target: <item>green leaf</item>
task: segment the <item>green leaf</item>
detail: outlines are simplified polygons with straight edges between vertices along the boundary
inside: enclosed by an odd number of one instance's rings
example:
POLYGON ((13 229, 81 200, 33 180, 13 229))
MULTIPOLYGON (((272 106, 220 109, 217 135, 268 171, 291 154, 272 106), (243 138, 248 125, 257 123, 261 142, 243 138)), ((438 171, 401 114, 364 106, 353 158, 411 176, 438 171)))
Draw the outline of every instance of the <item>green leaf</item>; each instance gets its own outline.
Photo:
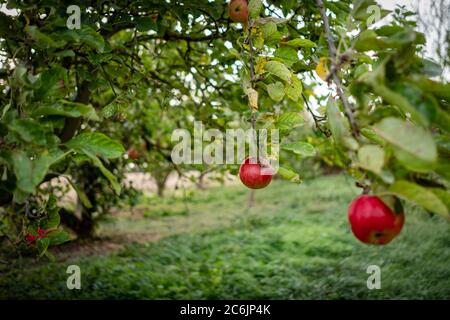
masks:
POLYGON ((36 241, 37 248, 39 253, 39 256, 43 256, 47 250, 49 246, 50 242, 50 239, 46 237, 45 238, 41 238, 36 241))
POLYGON ((375 132, 394 147, 394 153, 396 157, 404 166, 413 171, 426 172, 431 171, 437 160, 437 149, 434 141, 431 135, 427 130, 397 118, 386 118, 374 126, 375 132))
POLYGON ((436 115, 435 122, 439 127, 440 128, 448 132, 450 132, 450 117, 449 113, 445 111, 438 107, 436 115))
POLYGON ((101 52, 104 50, 105 44, 104 38, 96 31, 92 28, 88 26, 81 26, 83 27, 79 30, 75 30, 75 32, 78 32, 80 36, 81 41, 92 48, 93 48, 101 52))
POLYGON ((270 61, 266 63, 264 67, 266 71, 274 75, 287 82, 291 82, 291 73, 287 67, 283 64, 281 62, 275 61, 270 61))
POLYGON ((128 106, 126 103, 121 103, 115 100, 114 101, 105 106, 101 111, 100 114, 103 118, 109 118, 125 110, 128 106))
POLYGON ((60 216, 58 212, 58 208, 55 209, 50 211, 49 210, 47 218, 42 225, 42 228, 47 230, 50 229, 58 227, 60 223, 60 216))
POLYGON ((388 102, 388 103, 398 107, 405 114, 409 113, 412 119, 424 125, 428 124, 427 120, 422 113, 418 111, 415 107, 410 104, 408 100, 403 95, 398 93, 384 85, 386 74, 386 66, 387 60, 385 60, 377 66, 372 72, 366 73, 360 78, 361 81, 372 87, 374 93, 382 97, 384 101, 388 102))
POLYGON ((282 149, 289 151, 290 151, 303 157, 312 157, 316 155, 316 152, 314 146, 310 144, 305 142, 299 141, 300 142, 295 142, 286 144, 282 146, 282 149))
POLYGON ((29 193, 27 192, 25 192, 19 189, 15 189, 13 193, 13 200, 15 203, 24 204, 27 199, 29 195, 29 193))
POLYGON ((67 147, 86 154, 88 152, 93 155, 102 157, 106 159, 112 159, 120 157, 125 151, 122 145, 117 141, 113 140, 105 135, 97 132, 91 133, 83 133, 76 136, 72 139, 66 143, 67 147))
POLYGON ((290 67, 291 66, 295 63, 299 61, 298 55, 296 50, 292 48, 288 47, 280 47, 274 52, 274 56, 278 58, 282 59, 285 64, 290 67))
POLYGON ((358 151, 358 161, 359 161, 358 165, 363 168, 371 171, 379 175, 382 173, 382 168, 384 164, 384 158, 385 154, 383 149, 381 147, 374 145, 363 145, 358 151))
POLYGON ((373 0, 356 0, 354 1, 353 2, 353 9, 351 13, 351 14, 356 20, 365 21, 371 14, 373 14, 368 11, 369 6, 377 5, 377 3, 373 0))
POLYGON ((398 93, 407 99, 410 105, 414 107, 427 121, 428 124, 432 122, 435 118, 437 112, 438 104, 435 99, 431 96, 423 93, 420 89, 412 84, 406 83, 397 83, 392 85, 391 84, 391 89, 398 93))
POLYGON ((264 39, 265 40, 270 41, 275 40, 275 39, 280 37, 280 36, 277 30, 277 26, 276 23, 272 22, 268 22, 262 26, 262 31, 264 39))
POLYGON ((288 112, 281 114, 278 118, 275 124, 276 128, 280 130, 290 130, 299 126, 303 123, 303 119, 299 113, 293 112, 288 112))
POLYGON ((25 151, 17 151, 13 153, 12 157, 14 168, 14 172, 17 179, 17 188, 26 193, 31 193, 34 191, 34 187, 38 185, 42 181, 51 165, 57 161, 64 155, 62 151, 57 149, 50 152, 46 151, 38 156, 31 159, 25 151))
POLYGON ((346 133, 346 129, 343 117, 341 113, 337 107, 335 102, 333 98, 331 96, 328 100, 327 105, 327 114, 329 123, 333 136, 337 142, 341 140, 344 135, 345 137, 346 133))
POLYGON ((54 55, 58 57, 75 57, 75 52, 72 50, 64 50, 56 52, 55 53, 54 55))
POLYGON ((56 36, 69 42, 80 43, 86 44, 89 47, 95 49, 100 52, 103 52, 105 45, 105 41, 103 37, 91 27, 87 25, 83 24, 82 25, 81 29, 65 30, 61 32, 55 33, 55 37, 56 36))
POLYGON ((49 100, 55 96, 62 96, 63 92, 61 89, 61 81, 64 81, 67 77, 67 70, 59 66, 55 66, 49 69, 48 69, 41 73, 38 79, 35 84, 36 88, 34 91, 34 99, 37 101, 49 100))
POLYGON ((389 193, 392 193, 403 199, 411 202, 424 208, 425 209, 438 214, 446 218, 450 218, 448 210, 446 206, 437 195, 428 189, 411 182, 403 180, 399 180, 392 185, 388 190, 389 193))
POLYGON ((31 119, 14 119, 7 125, 9 130, 15 133, 17 137, 27 143, 30 143, 36 145, 44 146, 48 144, 47 135, 49 132, 48 128, 45 127, 36 121, 31 119))
POLYGON ((442 189, 438 188, 429 188, 445 205, 446 206, 448 211, 450 211, 450 192, 447 190, 442 189))
POLYGON ((54 230, 56 231, 49 232, 47 235, 48 240, 49 238, 49 245, 56 246, 54 245, 59 245, 68 241, 70 241, 70 237, 68 233, 64 231, 58 230, 54 230))
POLYGON ((307 48, 313 48, 317 46, 313 41, 306 39, 302 39, 298 38, 286 42, 285 44, 292 47, 298 48, 302 47, 307 48))
POLYGON ((295 183, 301 183, 302 181, 297 173, 291 170, 280 166, 277 173, 284 179, 291 181, 295 183))
POLYGON ((421 72, 423 74, 427 75, 431 77, 439 76, 441 75, 443 71, 440 65, 437 63, 429 59, 425 59, 425 58, 421 60, 423 65, 421 72))
POLYGON ((92 208, 92 205, 89 199, 85 193, 67 176, 64 176, 76 192, 80 200, 84 207, 88 208, 92 208))
POLYGON ((285 94, 284 85, 280 82, 274 82, 276 83, 272 83, 267 86, 267 91, 271 99, 277 102, 281 101, 283 98, 285 94))
POLYGON ((26 32, 39 48, 47 49, 50 48, 56 48, 61 47, 65 45, 65 41, 56 41, 46 34, 41 32, 38 27, 33 25, 34 26, 29 26, 26 28, 26 32))
POLYGON ((373 129, 369 128, 361 128, 360 131, 361 134, 366 138, 371 141, 383 146, 385 145, 385 141, 379 136, 377 135, 373 129))
POLYGON ((263 8, 263 4, 261 0, 250 0, 248 3, 249 16, 253 19, 258 17, 259 16, 261 11, 263 8))
POLYGON ((359 34, 355 41, 354 46, 355 50, 362 52, 373 50, 377 50, 375 51, 381 50, 387 47, 386 43, 380 39, 374 30, 369 29, 364 31, 359 34))
POLYGON ((51 105, 45 105, 38 108, 33 112, 33 116, 52 116, 54 115, 68 117, 85 117, 91 120, 98 121, 99 119, 94 108, 90 105, 64 100, 61 100, 51 105))
POLYGON ((99 168, 103 175, 107 178, 116 194, 119 195, 121 191, 121 187, 115 175, 108 170, 103 164, 101 160, 94 154, 87 150, 83 150, 84 153, 92 160, 93 164, 99 168))
POLYGON ((146 32, 152 30, 157 31, 157 24, 156 24, 151 16, 148 16, 144 17, 140 17, 135 20, 135 24, 137 31, 142 32, 146 32))
POLYGON ((298 101, 298 100, 301 96, 303 88, 302 89, 302 84, 295 74, 292 74, 291 80, 292 79, 291 83, 286 83, 285 92, 288 97, 289 98, 294 101, 298 101))

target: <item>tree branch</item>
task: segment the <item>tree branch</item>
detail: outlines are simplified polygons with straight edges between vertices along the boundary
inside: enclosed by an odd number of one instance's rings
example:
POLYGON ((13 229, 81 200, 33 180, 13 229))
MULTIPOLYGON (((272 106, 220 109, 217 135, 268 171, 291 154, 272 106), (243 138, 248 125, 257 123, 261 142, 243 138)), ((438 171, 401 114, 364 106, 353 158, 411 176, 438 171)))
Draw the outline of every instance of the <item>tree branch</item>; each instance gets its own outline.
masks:
POLYGON ((316 128, 321 132, 327 137, 330 137, 331 135, 331 134, 328 130, 324 130, 320 125, 319 123, 322 118, 323 121, 326 118, 324 117, 320 117, 321 119, 318 119, 320 118, 316 115, 314 113, 311 108, 307 99, 303 92, 302 93, 302 97, 306 105, 308 111, 311 115, 314 121, 316 128))
MULTIPOLYGON (((62 143, 66 142, 71 139, 77 130, 81 123, 82 119, 80 116, 76 118, 66 118, 64 128, 60 131, 59 137, 62 143)), ((90 95, 91 94, 89 88, 89 82, 85 81, 81 84, 76 100, 75 101, 80 103, 87 104, 89 103, 90 95)))
POLYGON ((196 36, 192 36, 184 34, 172 32, 166 32, 163 36, 157 35, 142 35, 137 37, 137 41, 147 41, 153 39, 159 39, 168 41, 175 40, 183 40, 191 42, 196 42, 209 41, 222 38, 226 36, 226 32, 222 33, 214 33, 210 35, 196 36))
POLYGON ((351 109, 352 109, 350 104, 342 88, 342 84, 340 79, 337 73, 336 61, 337 57, 337 51, 333 39, 327 15, 326 14, 325 8, 322 0, 315 0, 319 8, 327 41, 330 54, 332 61, 332 65, 330 71, 332 74, 332 79, 336 86, 336 90, 343 104, 344 108, 344 113, 348 120, 351 128, 352 134, 357 139, 359 135, 359 130, 351 109))
MULTIPOLYGON (((253 21, 249 21, 248 34, 247 38, 245 39, 245 43, 247 43, 249 47, 249 61, 250 77, 250 81, 251 89, 255 90, 255 87, 257 79, 255 74, 254 63, 254 50, 252 38, 253 21)), ((256 112, 257 111, 252 108, 251 109, 251 124, 253 129, 255 130, 256 128, 256 112)))

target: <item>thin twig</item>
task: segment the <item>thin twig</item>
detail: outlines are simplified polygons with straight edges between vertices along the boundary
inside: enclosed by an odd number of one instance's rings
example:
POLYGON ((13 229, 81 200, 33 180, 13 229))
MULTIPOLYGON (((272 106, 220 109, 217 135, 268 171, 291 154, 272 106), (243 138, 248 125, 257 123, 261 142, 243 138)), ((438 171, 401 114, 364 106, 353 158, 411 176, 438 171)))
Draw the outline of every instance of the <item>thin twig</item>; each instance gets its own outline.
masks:
POLYGON ((332 77, 334 82, 336 86, 336 90, 343 104, 344 108, 344 113, 348 120, 351 128, 352 134, 357 139, 359 135, 359 130, 357 124, 353 115, 351 106, 342 88, 342 84, 337 72, 336 64, 337 52, 333 39, 327 15, 326 14, 325 8, 322 0, 315 0, 319 8, 323 23, 324 30, 327 40, 331 58, 332 60, 332 65, 329 72, 332 72, 332 77))
MULTIPOLYGON (((318 116, 314 114, 314 113, 311 108, 307 99, 303 92, 302 93, 302 97, 306 105, 306 107, 308 111, 311 115, 314 121, 316 128, 321 132, 327 137, 330 137, 331 135, 329 131, 323 129, 319 124, 320 120, 318 116)), ((320 117, 320 118, 325 119, 325 117, 320 117)))
POLYGON ((103 65, 102 64, 100 65, 102 70, 104 74, 107 79, 108 83, 109 83, 113 93, 116 98, 117 98, 118 95, 117 94, 115 90, 112 82, 109 75, 106 71, 103 65))
MULTIPOLYGON (((255 85, 257 80, 256 78, 254 66, 254 51, 252 38, 252 34, 253 22, 249 20, 248 34, 247 38, 245 41, 249 46, 249 61, 250 67, 249 65, 250 73, 250 84, 252 89, 255 89, 255 85)), ((256 126, 256 111, 252 109, 251 110, 251 125, 254 130, 255 130, 256 126)))

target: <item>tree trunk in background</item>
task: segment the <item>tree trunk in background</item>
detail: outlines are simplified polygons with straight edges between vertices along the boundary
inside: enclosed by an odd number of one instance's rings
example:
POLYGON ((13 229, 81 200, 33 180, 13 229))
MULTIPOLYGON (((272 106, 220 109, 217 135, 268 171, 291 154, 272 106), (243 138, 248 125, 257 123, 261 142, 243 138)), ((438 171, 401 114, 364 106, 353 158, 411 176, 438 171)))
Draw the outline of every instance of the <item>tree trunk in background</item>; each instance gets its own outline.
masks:
POLYGON ((157 185, 157 194, 159 197, 163 197, 164 196, 164 192, 167 180, 171 172, 171 170, 167 172, 165 172, 159 175, 155 174, 154 175, 155 180, 157 185))
POLYGON ((80 168, 80 172, 83 176, 83 179, 79 185, 80 189, 83 190, 92 205, 91 209, 83 206, 79 198, 77 196, 77 204, 74 212, 64 209, 60 210, 61 222, 76 233, 79 238, 92 238, 94 235, 96 225, 96 221, 92 215, 98 210, 98 205, 96 197, 96 192, 100 191, 95 187, 96 173, 90 165, 85 165, 80 168))
POLYGON ((198 180, 196 184, 198 188, 198 189, 203 190, 205 189, 204 183, 204 179, 207 173, 205 172, 201 172, 198 178, 198 180))
MULTIPOLYGON (((70 211, 64 208, 60 210, 61 223, 76 233, 78 238, 93 238, 95 230, 96 222, 93 218, 92 212, 94 212, 93 208, 84 208, 78 199, 76 212, 70 211), (82 215, 80 220, 79 215, 82 215)), ((95 200, 93 200, 87 195, 94 207, 95 200)))

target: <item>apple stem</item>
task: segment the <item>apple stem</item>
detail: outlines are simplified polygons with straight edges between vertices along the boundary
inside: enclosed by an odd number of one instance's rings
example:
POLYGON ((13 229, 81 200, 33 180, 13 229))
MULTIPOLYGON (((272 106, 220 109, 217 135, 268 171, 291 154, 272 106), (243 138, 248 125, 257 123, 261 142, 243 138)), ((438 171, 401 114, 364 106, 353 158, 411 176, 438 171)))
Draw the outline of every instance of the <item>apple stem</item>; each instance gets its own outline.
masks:
POLYGON ((370 186, 366 185, 363 187, 363 194, 365 195, 370 193, 370 186))
POLYGON ((248 201, 248 208, 252 208, 255 202, 255 190, 250 190, 248 201))
POLYGON ((358 181, 354 184, 358 187, 363 189, 363 190, 362 194, 364 195, 369 194, 371 189, 370 186, 370 185, 365 184, 361 182, 358 182, 358 181))

